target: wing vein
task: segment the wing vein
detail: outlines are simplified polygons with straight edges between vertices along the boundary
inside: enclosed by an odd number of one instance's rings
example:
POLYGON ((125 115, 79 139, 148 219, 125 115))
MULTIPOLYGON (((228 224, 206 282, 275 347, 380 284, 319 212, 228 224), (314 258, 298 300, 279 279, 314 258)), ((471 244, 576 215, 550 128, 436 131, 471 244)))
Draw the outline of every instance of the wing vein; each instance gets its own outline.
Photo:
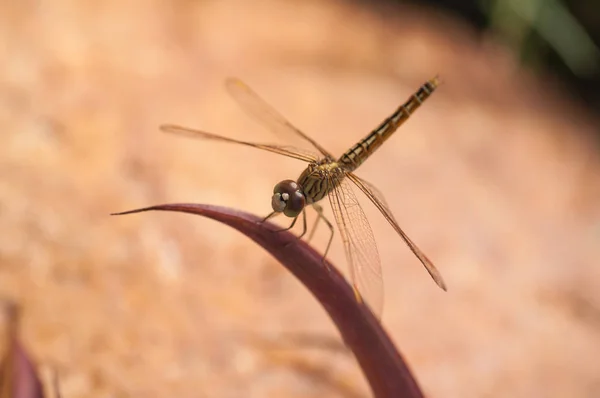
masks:
POLYGON ((194 138, 198 138, 239 144, 260 149, 307 162, 313 162, 317 160, 316 157, 297 148, 289 146, 284 146, 269 144, 255 143, 233 139, 199 130, 189 128, 171 124, 160 125, 160 130, 164 132, 176 134, 194 138))
POLYGON ((276 134, 298 136, 308 142, 322 154, 326 157, 333 157, 330 153, 318 143, 292 124, 248 86, 238 78, 228 78, 225 83, 228 93, 248 115, 276 134))
POLYGON ((329 183, 334 187, 329 194, 329 199, 342 240, 349 267, 351 282, 362 296, 366 299, 374 313, 378 316, 382 314, 383 300, 383 286, 379 256, 374 236, 366 216, 359 203, 349 183, 344 179, 329 177, 329 183))
POLYGON ((380 211, 395 230, 400 236, 410 249, 421 262, 437 285, 444 290, 448 290, 440 272, 428 258, 398 225, 382 194, 374 186, 352 173, 347 173, 348 178, 363 192, 380 211))

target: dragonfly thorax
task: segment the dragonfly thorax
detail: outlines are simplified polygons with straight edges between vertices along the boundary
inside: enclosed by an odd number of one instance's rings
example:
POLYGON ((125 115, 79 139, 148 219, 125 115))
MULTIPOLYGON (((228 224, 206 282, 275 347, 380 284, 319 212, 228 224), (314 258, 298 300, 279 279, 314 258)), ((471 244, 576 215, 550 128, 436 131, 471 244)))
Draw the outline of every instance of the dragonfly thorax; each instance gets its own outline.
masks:
POLYGON ((323 159, 323 160, 309 164, 308 166, 298 178, 298 183, 302 188, 307 204, 312 204, 318 202, 328 195, 330 191, 334 189, 345 177, 345 172, 338 162, 328 158, 323 159))
POLYGON ((297 217, 304 208, 306 204, 306 199, 300 185, 296 182, 292 180, 283 180, 274 187, 272 199, 272 207, 274 211, 281 212, 285 215, 293 218, 297 217))

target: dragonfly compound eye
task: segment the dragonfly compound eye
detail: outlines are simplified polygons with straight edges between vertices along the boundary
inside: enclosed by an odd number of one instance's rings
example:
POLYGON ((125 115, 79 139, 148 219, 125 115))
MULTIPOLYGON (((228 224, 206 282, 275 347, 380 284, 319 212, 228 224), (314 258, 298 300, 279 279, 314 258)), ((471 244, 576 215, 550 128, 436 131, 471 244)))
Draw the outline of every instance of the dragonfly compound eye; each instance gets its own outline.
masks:
POLYGON ((272 200, 272 209, 277 212, 282 212, 289 217, 297 217, 304 208, 306 204, 306 200, 301 188, 294 180, 284 180, 276 185, 274 188, 272 200))

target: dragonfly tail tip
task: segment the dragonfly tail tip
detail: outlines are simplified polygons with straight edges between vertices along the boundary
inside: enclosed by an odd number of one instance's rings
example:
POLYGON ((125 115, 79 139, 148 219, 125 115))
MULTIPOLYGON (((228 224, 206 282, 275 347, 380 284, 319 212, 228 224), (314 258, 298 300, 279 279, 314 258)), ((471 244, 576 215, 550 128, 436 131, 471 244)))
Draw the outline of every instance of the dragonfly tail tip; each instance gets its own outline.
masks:
POLYGON ((439 74, 436 74, 433 78, 429 80, 429 83, 433 85, 434 87, 438 87, 439 85, 443 83, 443 82, 440 77, 439 74))
POLYGON ((449 291, 448 290, 446 285, 444 281, 441 280, 437 282, 438 286, 445 292, 449 291))

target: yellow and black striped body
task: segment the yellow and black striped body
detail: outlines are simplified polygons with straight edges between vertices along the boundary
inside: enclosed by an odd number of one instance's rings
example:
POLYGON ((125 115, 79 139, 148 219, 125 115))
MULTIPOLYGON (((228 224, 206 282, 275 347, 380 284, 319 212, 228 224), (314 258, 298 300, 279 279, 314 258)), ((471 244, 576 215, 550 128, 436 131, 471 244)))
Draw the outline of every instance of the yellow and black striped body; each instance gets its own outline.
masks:
POLYGON ((345 172, 339 163, 332 159, 325 158, 319 162, 311 163, 298 178, 297 183, 301 186, 308 205, 320 201, 329 194, 329 192, 335 188, 345 176, 345 172))
POLYGON ((424 84, 402 105, 378 127, 367 136, 347 151, 337 160, 328 157, 310 164, 299 177, 297 182, 301 187, 306 199, 307 204, 311 204, 321 200, 340 184, 347 172, 352 172, 357 168, 380 146, 395 132, 402 123, 408 119, 411 115, 433 92, 439 84, 438 78, 433 78, 424 84))
POLYGON ((436 77, 423 84, 413 95, 379 126, 363 139, 343 154, 338 161, 338 164, 342 166, 346 171, 352 171, 357 168, 379 147, 410 117, 433 92, 439 84, 439 79, 436 77))

